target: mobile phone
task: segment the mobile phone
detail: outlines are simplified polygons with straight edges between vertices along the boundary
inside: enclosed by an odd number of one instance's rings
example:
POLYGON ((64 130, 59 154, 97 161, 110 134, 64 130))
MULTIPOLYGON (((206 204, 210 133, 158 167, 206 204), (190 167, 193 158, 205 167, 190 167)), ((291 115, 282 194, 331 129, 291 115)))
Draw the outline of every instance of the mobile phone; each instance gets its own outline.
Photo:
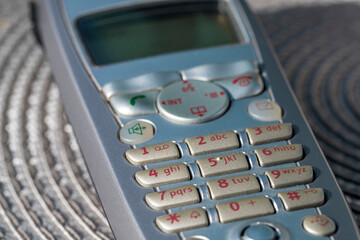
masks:
POLYGON ((303 116, 270 46, 267 42, 257 21, 243 0, 154 0, 86 0, 80 1, 64 0, 42 1, 37 2, 39 31, 63 98, 67 114, 72 125, 112 230, 117 239, 334 239, 360 239, 359 232, 340 189, 303 116))

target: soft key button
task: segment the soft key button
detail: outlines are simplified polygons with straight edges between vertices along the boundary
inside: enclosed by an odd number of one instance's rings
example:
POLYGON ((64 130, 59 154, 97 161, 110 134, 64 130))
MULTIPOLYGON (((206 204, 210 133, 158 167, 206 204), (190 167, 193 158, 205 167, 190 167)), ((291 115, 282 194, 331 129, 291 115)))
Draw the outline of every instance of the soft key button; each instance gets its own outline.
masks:
POLYGON ((232 131, 226 131, 228 132, 223 132, 212 134, 188 138, 185 139, 185 143, 186 143, 190 151, 190 155, 199 155, 206 154, 223 151, 237 148, 241 147, 236 133, 232 131))
POLYGON ((149 121, 139 120, 134 120, 127 123, 121 128, 119 132, 119 136, 121 141, 126 144, 133 145, 140 144, 148 141, 154 137, 155 131, 153 126, 149 121))
POLYGON ((140 148, 127 150, 125 154, 126 157, 129 162, 134 165, 144 165, 157 162, 177 159, 181 156, 178 149, 176 145, 172 142, 167 142, 165 143, 155 144, 140 148))
POLYGON ((326 216, 322 215, 308 215, 303 221, 303 227, 305 231, 312 235, 319 237, 324 237, 332 235, 336 230, 336 225, 334 221, 326 216))
POLYGON ((175 164, 156 168, 142 171, 136 173, 135 176, 136 179, 139 184, 144 187, 154 187, 166 184, 169 184, 179 182, 186 181, 190 179, 190 174, 188 169, 186 165, 182 163, 178 163, 180 164, 175 164))
POLYGON ((156 88, 159 88, 173 81, 181 80, 181 76, 179 72, 156 72, 152 73, 146 74, 132 78, 115 81, 105 84, 102 91, 106 98, 107 99, 116 94, 123 93, 136 92, 140 92, 145 91, 156 88))
POLYGON ((313 179, 313 170, 311 166, 299 166, 297 167, 285 168, 270 170, 266 171, 265 173, 269 180, 272 188, 282 188, 301 184, 305 184, 311 182, 313 179))
POLYGON ((214 200, 226 198, 258 192, 261 190, 260 184, 255 176, 251 174, 241 175, 229 177, 221 179, 212 180, 207 182, 207 185, 209 189, 211 197, 214 200))
POLYGON ((265 148, 259 149, 255 149, 254 152, 258 159, 260 166, 265 167, 274 165, 287 163, 292 162, 294 162, 302 159, 303 157, 303 150, 301 144, 292 144, 290 145, 285 145, 265 148))
POLYGON ((150 91, 139 93, 135 93, 119 94, 111 97, 109 101, 116 114, 122 117, 130 117, 149 114, 153 114, 157 112, 155 105, 155 99, 158 92, 157 90, 152 90, 154 91, 150 91))
POLYGON ((226 92, 221 88, 213 83, 200 81, 190 81, 177 81, 166 86, 160 92, 157 99, 157 106, 161 115, 172 121, 179 123, 186 124, 200 123, 212 120, 222 115, 227 110, 229 103, 229 98, 226 92))
POLYGON ((290 211, 307 208, 314 207, 321 205, 324 203, 325 199, 323 190, 320 188, 313 188, 311 189, 292 190, 290 191, 282 192, 278 194, 278 197, 280 197, 283 203, 286 210, 290 211))
POLYGON ((274 208, 272 204, 268 198, 264 196, 255 197, 236 200, 229 202, 222 203, 216 204, 216 207, 219 217, 221 223, 225 223, 234 221, 244 219, 262 216, 273 214, 275 212, 274 208))
POLYGON ((200 169, 202 177, 209 177, 219 175, 247 170, 249 169, 249 164, 245 155, 240 152, 235 153, 231 153, 223 155, 206 158, 198 159, 196 162, 200 169))
POLYGON ((163 210, 183 206, 192 204, 200 202, 200 197, 198 191, 194 185, 187 185, 181 187, 173 188, 161 191, 148 194, 144 197, 147 203, 152 209, 159 210, 163 210))
POLYGON ((216 81, 214 82, 226 88, 230 93, 233 97, 235 99, 239 99, 252 96, 259 94, 263 90, 264 86, 263 82, 260 76, 256 73, 248 73, 243 75, 231 78, 216 81))
POLYGON ((251 102, 248 106, 248 112, 252 118, 262 121, 278 121, 282 119, 282 110, 280 106, 276 103, 272 101, 265 99, 261 99, 263 100, 256 100, 251 102))
POLYGON ((220 79, 236 76, 249 72, 258 72, 257 62, 249 60, 240 60, 242 61, 223 63, 219 63, 207 64, 198 66, 182 71, 182 75, 185 80, 191 79, 202 80, 204 81, 220 79))
POLYGON ((196 209, 191 209, 183 211, 167 214, 169 215, 164 215, 156 218, 156 223, 160 230, 166 233, 175 233, 189 230, 193 229, 207 226, 209 224, 207 214, 205 210, 201 208, 194 208, 196 209))

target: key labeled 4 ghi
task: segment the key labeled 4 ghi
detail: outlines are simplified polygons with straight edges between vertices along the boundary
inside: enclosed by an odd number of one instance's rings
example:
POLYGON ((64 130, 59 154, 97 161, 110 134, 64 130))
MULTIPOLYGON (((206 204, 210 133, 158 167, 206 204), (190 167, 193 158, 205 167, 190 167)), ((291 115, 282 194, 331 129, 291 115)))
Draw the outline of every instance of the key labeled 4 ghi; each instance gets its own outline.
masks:
POLYGON ((187 167, 184 163, 181 163, 177 164, 169 165, 152 169, 150 169, 138 172, 135 174, 135 178, 140 185, 144 187, 154 187, 166 184, 169 184, 179 182, 186 181, 190 179, 190 173, 187 167))

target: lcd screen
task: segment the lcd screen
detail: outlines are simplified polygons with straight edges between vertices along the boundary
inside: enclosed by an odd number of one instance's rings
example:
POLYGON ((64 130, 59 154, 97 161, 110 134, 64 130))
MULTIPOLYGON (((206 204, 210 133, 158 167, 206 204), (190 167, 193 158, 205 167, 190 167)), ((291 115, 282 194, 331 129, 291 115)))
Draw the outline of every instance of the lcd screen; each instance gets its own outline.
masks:
POLYGON ((77 26, 81 37, 90 57, 95 65, 102 65, 125 61, 180 51, 198 49, 221 45, 236 44, 240 41, 226 12, 220 11, 217 2, 188 2, 185 4, 174 4, 133 9, 112 11, 80 18, 77 22, 77 26))

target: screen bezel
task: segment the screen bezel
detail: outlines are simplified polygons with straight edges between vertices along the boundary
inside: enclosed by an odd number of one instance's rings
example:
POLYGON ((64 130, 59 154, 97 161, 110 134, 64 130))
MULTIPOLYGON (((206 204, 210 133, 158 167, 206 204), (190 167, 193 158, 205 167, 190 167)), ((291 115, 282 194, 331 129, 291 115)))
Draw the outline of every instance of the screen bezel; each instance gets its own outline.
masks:
POLYGON ((239 21, 234 15, 229 6, 228 1, 224 0, 206 0, 184 1, 173 0, 171 1, 158 1, 134 4, 129 6, 119 7, 96 12, 80 16, 76 19, 74 23, 74 27, 77 33, 77 36, 80 41, 83 50, 89 63, 95 68, 100 68, 112 65, 120 64, 126 62, 152 58, 154 57, 163 56, 185 52, 190 52, 199 50, 203 50, 217 48, 227 46, 237 46, 244 45, 248 43, 247 39, 245 36, 244 30, 240 24, 239 26, 239 21), (226 44, 209 46, 209 47, 188 49, 176 51, 167 52, 139 58, 135 58, 123 61, 114 61, 109 63, 101 64, 97 64, 92 57, 78 27, 78 23, 82 18, 112 14, 121 11, 132 11, 140 9, 147 9, 159 7, 172 7, 175 5, 205 4, 207 3, 217 5, 218 12, 225 15, 236 37, 238 42, 226 44))

